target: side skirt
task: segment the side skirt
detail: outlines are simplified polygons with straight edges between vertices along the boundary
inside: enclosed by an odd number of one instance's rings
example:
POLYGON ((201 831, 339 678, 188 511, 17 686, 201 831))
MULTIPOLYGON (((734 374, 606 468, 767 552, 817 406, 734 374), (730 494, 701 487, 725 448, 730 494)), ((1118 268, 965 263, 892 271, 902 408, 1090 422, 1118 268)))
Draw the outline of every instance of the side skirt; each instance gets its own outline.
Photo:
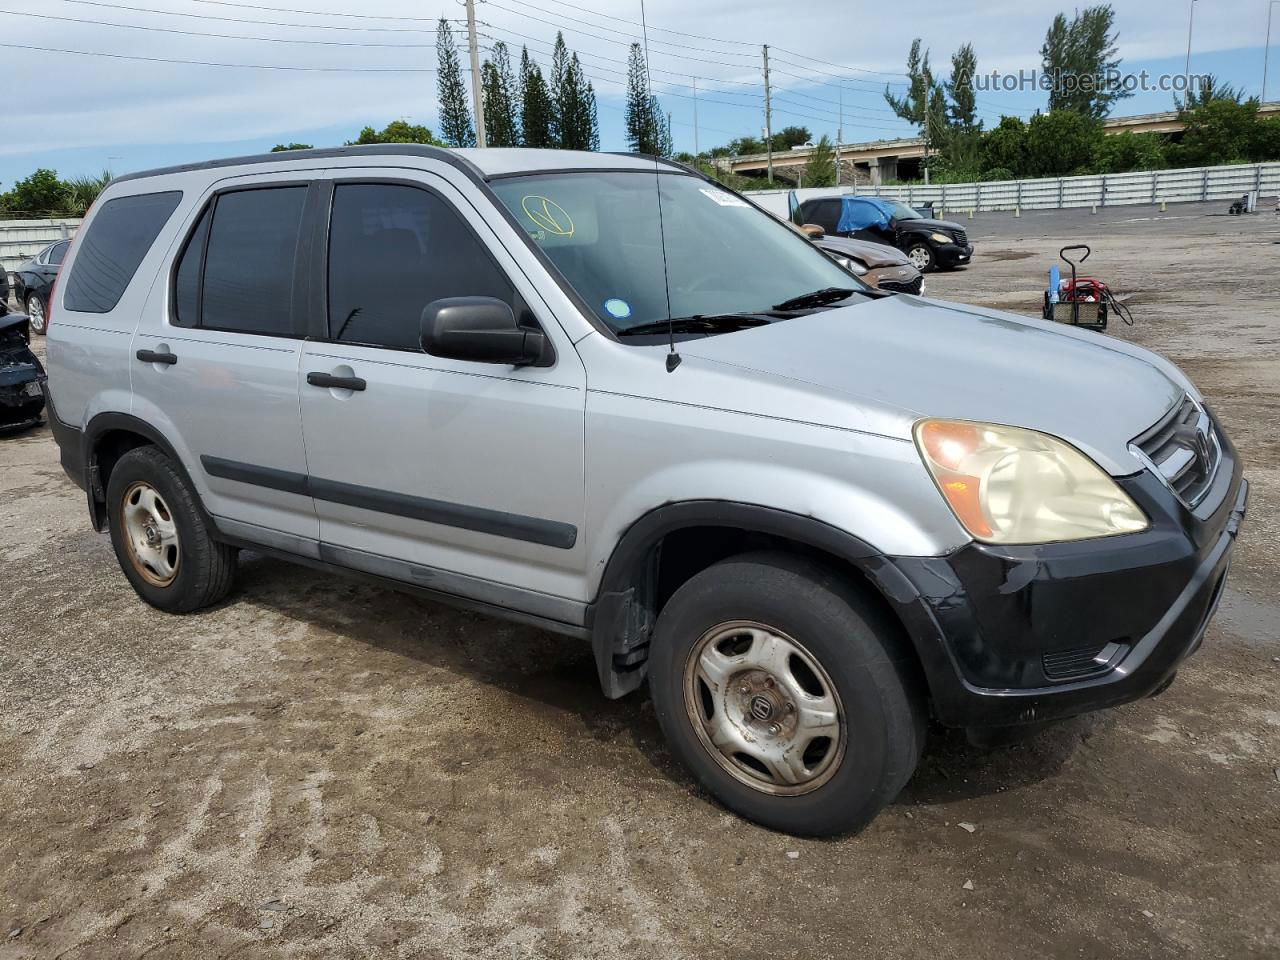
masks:
POLYGON ((582 625, 587 605, 565 599, 334 545, 278 535, 253 525, 214 517, 218 527, 217 538, 228 545, 326 572, 335 573, 471 611, 585 640, 590 639, 591 631, 582 625))

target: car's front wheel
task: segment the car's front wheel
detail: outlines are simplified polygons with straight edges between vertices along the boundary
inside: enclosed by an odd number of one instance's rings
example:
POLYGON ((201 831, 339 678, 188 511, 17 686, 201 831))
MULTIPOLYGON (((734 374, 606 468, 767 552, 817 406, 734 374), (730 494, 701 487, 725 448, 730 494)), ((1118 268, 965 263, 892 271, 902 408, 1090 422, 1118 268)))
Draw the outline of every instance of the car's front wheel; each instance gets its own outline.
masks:
POLYGON ((922 273, 930 272, 935 268, 936 258, 932 249, 926 242, 917 242, 908 247, 906 254, 913 266, 922 273))
POLYGON ((657 716, 675 754, 709 792, 734 811, 762 825, 796 834, 827 835, 861 829, 897 794, 913 773, 923 743, 924 708, 894 623, 833 571, 805 559, 777 552, 732 557, 699 573, 679 588, 664 608, 656 626, 650 661, 650 685, 657 716))
POLYGON ((186 613, 213 604, 225 596, 233 585, 237 554, 235 549, 214 540, 196 503, 196 495, 172 460, 155 446, 141 446, 124 454, 111 471, 107 487, 108 514, 111 539, 120 566, 139 596, 151 605, 171 613, 186 613))
POLYGON ((46 333, 47 319, 47 307, 44 299, 39 293, 29 293, 25 299, 25 310, 30 320, 30 328, 32 333, 42 335, 46 333))

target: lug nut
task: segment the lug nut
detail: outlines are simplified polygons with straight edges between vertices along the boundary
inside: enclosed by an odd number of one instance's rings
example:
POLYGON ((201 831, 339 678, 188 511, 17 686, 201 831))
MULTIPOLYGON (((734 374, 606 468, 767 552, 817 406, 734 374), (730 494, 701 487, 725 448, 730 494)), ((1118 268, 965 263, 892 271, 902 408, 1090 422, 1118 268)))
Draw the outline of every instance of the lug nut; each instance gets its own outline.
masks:
POLYGON ((772 689, 775 685, 775 680, 771 677, 766 677, 764 681, 765 686, 772 689))
POLYGON ((770 734, 775 736, 779 734, 781 730, 780 726, 776 723, 770 724, 768 729, 770 734))
POLYGON ((785 706, 785 709, 788 714, 795 713, 795 707, 793 703, 787 702, 785 706))
POLYGON ((750 694, 750 686, 746 684, 742 684, 739 688, 739 692, 744 696, 750 694))

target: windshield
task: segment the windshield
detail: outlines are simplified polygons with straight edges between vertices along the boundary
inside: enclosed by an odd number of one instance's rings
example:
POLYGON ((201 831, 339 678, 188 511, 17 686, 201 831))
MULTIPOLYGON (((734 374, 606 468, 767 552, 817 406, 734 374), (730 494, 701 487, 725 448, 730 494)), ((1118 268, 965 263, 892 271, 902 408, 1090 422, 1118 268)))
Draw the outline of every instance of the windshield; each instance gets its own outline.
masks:
POLYGON ((898 201, 885 201, 886 205, 889 209, 891 218, 902 220, 923 219, 922 214, 911 207, 898 201))
POLYGON ((692 175, 640 172, 573 172, 499 179, 491 188, 602 322, 617 332, 673 318, 771 311, 774 305, 826 288, 859 288, 853 278, 788 226, 712 183, 692 175), (657 183, 661 184, 661 232, 659 226, 657 183))

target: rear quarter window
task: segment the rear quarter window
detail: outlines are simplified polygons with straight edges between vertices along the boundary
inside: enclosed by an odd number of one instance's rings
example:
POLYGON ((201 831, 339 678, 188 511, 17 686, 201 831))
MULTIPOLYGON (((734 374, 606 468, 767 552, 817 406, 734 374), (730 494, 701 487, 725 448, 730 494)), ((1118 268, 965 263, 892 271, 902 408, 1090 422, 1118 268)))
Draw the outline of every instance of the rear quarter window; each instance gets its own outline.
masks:
POLYGON ((67 311, 104 314, 114 309, 123 295, 144 257, 181 200, 180 190, 122 197, 107 201, 96 214, 84 235, 77 240, 78 248, 67 283, 63 304, 67 311))

